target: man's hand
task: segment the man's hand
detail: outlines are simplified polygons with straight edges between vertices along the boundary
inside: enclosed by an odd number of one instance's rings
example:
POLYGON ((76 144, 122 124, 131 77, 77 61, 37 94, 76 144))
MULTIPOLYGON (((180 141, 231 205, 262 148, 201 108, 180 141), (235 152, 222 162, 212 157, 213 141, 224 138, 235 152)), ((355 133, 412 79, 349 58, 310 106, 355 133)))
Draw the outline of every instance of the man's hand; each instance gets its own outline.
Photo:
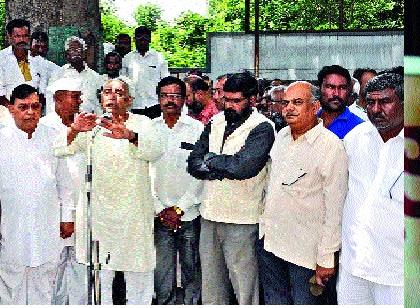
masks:
POLYGON ((74 230, 74 223, 72 222, 61 222, 60 225, 60 234, 63 239, 70 237, 73 234, 74 230))
POLYGON ((158 215, 159 218, 162 224, 168 228, 169 228, 175 231, 178 229, 181 224, 181 216, 185 213, 178 214, 174 207, 170 207, 161 211, 158 215))
POLYGON ((325 286, 324 283, 328 282, 329 279, 335 274, 336 270, 335 268, 326 268, 322 267, 317 264, 316 269, 316 280, 317 284, 322 285, 320 286, 325 286))
POLYGON ((83 112, 78 115, 77 115, 72 124, 71 127, 72 130, 77 133, 80 132, 84 132, 92 130, 96 125, 96 120, 97 116, 95 115, 96 114, 83 112))
POLYGON ((101 121, 100 125, 105 128, 111 131, 110 133, 106 132, 102 135, 112 138, 117 139, 126 139, 130 140, 130 139, 134 138, 134 133, 125 126, 124 122, 121 121, 113 122, 107 119, 101 119, 101 121))

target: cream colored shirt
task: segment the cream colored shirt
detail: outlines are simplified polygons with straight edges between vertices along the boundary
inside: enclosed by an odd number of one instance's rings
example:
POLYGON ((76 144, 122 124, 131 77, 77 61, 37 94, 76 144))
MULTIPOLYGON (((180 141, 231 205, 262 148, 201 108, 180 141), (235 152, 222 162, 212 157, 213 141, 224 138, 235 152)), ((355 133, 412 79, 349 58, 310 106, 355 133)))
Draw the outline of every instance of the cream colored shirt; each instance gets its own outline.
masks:
MULTIPOLYGON (((130 114, 125 126, 131 130, 138 133, 138 148, 125 139, 114 139, 103 136, 103 128, 97 133, 92 148, 92 166, 93 172, 92 205, 93 239, 99 240, 100 254, 100 260, 103 269, 124 271, 143 272, 148 272, 153 270, 155 266, 155 254, 153 232, 155 210, 151 190, 149 171, 149 163, 157 159, 163 151, 163 145, 158 131, 154 128, 151 120, 144 116, 130 114)), ((76 256, 79 262, 85 262, 86 238, 86 206, 83 211, 76 211, 76 256)), ((81 151, 86 152, 92 136, 92 132, 79 134, 69 146, 65 146, 67 137, 62 136, 61 141, 56 150, 56 155, 68 155, 81 151)))
POLYGON ((335 135, 325 128, 321 120, 319 124, 294 141, 289 127, 285 127, 277 134, 276 139, 270 154, 272 162, 264 213, 261 220, 261 231, 265 234, 264 249, 289 262, 310 269, 315 269, 317 264, 324 267, 330 268, 334 267, 334 252, 339 250, 341 242, 341 221, 343 205, 347 190, 347 159, 342 142, 335 135))

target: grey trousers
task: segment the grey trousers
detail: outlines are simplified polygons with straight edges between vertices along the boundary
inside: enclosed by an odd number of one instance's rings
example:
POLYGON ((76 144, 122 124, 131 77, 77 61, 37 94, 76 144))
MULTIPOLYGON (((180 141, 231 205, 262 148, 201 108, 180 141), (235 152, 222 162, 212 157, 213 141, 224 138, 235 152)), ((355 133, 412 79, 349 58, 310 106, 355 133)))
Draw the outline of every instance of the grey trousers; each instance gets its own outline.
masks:
POLYGON ((200 255, 202 271, 202 301, 203 305, 208 304, 229 304, 229 280, 233 287, 237 301, 241 305, 259 304, 258 263, 257 264, 256 245, 258 237, 258 224, 246 225, 232 224, 210 221, 203 218, 201 222, 200 245, 200 255))

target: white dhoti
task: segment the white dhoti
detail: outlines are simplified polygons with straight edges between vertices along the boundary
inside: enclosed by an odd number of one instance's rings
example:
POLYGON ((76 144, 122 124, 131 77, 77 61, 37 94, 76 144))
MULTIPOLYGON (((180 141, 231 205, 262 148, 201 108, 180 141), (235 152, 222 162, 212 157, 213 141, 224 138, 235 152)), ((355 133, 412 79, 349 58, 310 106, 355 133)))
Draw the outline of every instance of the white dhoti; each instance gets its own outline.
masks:
POLYGON ((76 259, 74 246, 65 246, 60 256, 60 260, 56 272, 52 300, 51 304, 56 305, 87 305, 87 270, 86 265, 78 263, 76 259))
POLYGON ((0 264, 0 305, 47 305, 51 304, 53 285, 57 264, 54 262, 48 262, 37 267, 30 267, 2 262, 0 264))

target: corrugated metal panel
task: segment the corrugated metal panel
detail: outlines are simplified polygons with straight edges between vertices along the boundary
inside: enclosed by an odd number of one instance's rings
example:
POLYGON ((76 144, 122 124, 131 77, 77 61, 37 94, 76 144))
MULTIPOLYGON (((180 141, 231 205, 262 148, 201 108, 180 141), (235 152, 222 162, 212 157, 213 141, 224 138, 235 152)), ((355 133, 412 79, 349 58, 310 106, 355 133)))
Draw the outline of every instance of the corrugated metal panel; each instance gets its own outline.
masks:
MULTIPOLYGON (((351 71, 360 67, 369 67, 380 70, 403 64, 403 32, 391 31, 393 32, 374 32, 366 33, 362 32, 344 33, 311 33, 261 34, 260 41, 260 77, 269 79, 278 78, 288 80, 301 79, 314 80, 318 72, 324 65, 340 64, 351 71)), ((254 39, 252 34, 232 33, 210 33, 210 69, 212 79, 227 72, 239 72, 245 69, 253 71, 254 47, 254 39)))

